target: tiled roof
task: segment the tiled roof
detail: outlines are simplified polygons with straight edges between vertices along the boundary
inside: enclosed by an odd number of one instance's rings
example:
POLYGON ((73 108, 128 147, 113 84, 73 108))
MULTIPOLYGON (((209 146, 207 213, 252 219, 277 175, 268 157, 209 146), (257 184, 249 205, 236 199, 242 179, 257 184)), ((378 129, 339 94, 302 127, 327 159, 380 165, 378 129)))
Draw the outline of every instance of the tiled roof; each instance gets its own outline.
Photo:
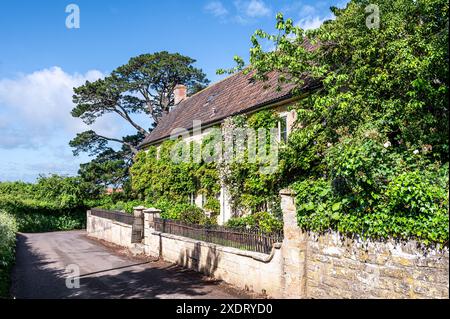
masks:
POLYGON ((218 122, 230 116, 246 112, 290 98, 293 85, 286 85, 279 91, 275 90, 278 82, 276 73, 269 74, 269 80, 264 82, 252 80, 252 73, 246 74, 239 72, 205 89, 181 102, 170 112, 162 117, 156 127, 144 140, 140 145, 141 148, 147 145, 156 143, 169 137, 173 129, 177 128, 192 129, 194 120, 198 120, 202 121, 202 126, 218 122))

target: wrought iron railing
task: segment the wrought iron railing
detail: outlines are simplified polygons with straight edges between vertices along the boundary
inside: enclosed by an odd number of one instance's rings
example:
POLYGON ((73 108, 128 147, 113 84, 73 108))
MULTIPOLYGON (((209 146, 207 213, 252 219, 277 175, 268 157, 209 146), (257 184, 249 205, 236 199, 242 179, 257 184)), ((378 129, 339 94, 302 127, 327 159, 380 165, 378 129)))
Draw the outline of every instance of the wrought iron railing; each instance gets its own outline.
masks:
POLYGON ((119 222, 130 225, 133 225, 134 221, 134 217, 133 215, 117 211, 109 211, 96 208, 92 209, 91 210, 91 215, 116 221, 119 222))
POLYGON ((156 231, 182 236, 215 244, 268 254, 270 253, 274 244, 283 241, 283 232, 276 232, 268 234, 258 230, 242 229, 237 229, 239 230, 221 226, 208 226, 189 224, 183 222, 158 218, 155 218, 153 224, 156 231))

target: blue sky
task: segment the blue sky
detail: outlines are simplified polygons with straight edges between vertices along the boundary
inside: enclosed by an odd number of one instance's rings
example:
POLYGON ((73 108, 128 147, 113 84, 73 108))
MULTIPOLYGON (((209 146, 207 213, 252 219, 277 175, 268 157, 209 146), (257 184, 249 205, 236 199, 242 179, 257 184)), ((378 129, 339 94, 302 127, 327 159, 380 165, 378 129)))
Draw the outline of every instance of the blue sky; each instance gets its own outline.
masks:
MULTIPOLYGON (((233 55, 239 55, 247 59, 250 45, 250 36, 258 28, 273 32, 276 12, 282 12, 304 28, 315 28, 324 20, 332 17, 328 7, 333 5, 343 7, 345 0, 304 1, 288 0, 275 1, 261 0, 240 0, 226 1, 206 0, 184 1, 167 0, 163 1, 125 0, 42 0, 38 1, 2 0, 0 5, 0 181, 11 180, 33 181, 40 174, 56 173, 70 175, 76 174, 79 163, 89 160, 86 156, 73 157, 68 142, 76 133, 87 129, 81 121, 70 117, 72 88, 103 76, 124 63, 132 56, 164 50, 181 53, 197 60, 196 66, 204 70, 210 80, 214 82, 221 78, 214 73, 219 68, 233 67, 233 55), (65 23, 67 15, 64 8, 72 2, 80 7, 80 29, 67 29, 65 23)), ((113 117, 108 117, 95 124, 95 129, 102 133, 117 136, 133 132, 125 123, 113 117)), ((147 127, 151 124, 145 117, 139 117, 140 123, 147 127)))

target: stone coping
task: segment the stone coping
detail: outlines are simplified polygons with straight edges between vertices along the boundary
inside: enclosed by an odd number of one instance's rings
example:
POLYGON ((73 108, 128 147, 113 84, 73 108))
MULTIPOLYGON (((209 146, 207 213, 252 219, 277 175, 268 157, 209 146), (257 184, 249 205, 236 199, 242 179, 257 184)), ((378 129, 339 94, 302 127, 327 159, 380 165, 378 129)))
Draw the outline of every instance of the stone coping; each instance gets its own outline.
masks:
POLYGON ((143 210, 143 213, 161 213, 161 210, 156 208, 147 208, 143 210))
POLYGON ((171 239, 178 240, 195 244, 200 244, 203 246, 219 250, 220 251, 237 255, 254 259, 261 262, 268 263, 274 258, 275 252, 281 248, 281 243, 275 243, 269 255, 257 252, 242 250, 237 248, 224 246, 216 244, 203 241, 181 236, 155 231, 152 231, 151 234, 154 235, 171 239))
POLYGON ((281 189, 279 192, 280 195, 294 196, 296 195, 295 191, 294 191, 291 189, 285 188, 287 189, 281 189))
MULTIPOLYGON (((106 220, 113 224, 118 225, 123 227, 132 228, 132 225, 127 224, 119 222, 120 221, 113 220, 106 218, 101 217, 92 215, 91 213, 89 216, 91 218, 96 218, 106 220)), ((89 212, 90 214, 90 211, 89 212)))

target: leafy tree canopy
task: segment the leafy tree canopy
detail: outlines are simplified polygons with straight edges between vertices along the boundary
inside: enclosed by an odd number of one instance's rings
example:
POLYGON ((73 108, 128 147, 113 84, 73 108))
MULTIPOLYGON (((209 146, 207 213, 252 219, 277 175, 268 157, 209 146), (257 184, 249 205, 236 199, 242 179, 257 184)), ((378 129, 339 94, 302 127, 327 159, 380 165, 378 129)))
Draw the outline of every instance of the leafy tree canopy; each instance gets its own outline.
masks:
MULTIPOLYGON (((445 0, 379 0, 376 4, 379 10, 379 26, 370 25, 372 0, 351 0, 344 9, 331 8, 336 18, 326 22, 318 29, 306 31, 294 25, 293 21, 277 14, 277 33, 273 35, 258 29, 252 37, 251 64, 244 72, 256 71, 255 78, 265 80, 269 72, 279 71, 279 85, 288 82, 296 84, 296 93, 301 94, 305 84, 320 83, 319 87, 301 100, 293 107, 297 110, 298 121, 282 154, 283 174, 284 180, 279 186, 293 185, 297 192, 299 226, 318 231, 333 229, 346 233, 375 237, 418 238, 425 242, 448 242, 448 180, 449 62, 448 35, 449 3, 445 0), (275 50, 267 52, 260 43, 268 40, 273 42, 275 50)), ((236 58, 238 68, 242 67, 242 59, 236 58)))
POLYGON ((163 115, 169 112, 174 103, 174 89, 177 84, 186 84, 190 95, 204 88, 209 82, 202 70, 194 67, 195 59, 176 53, 169 53, 165 51, 151 54, 144 54, 130 59, 128 63, 119 67, 108 76, 93 82, 88 81, 83 85, 74 89, 73 101, 75 106, 71 113, 74 117, 81 118, 86 124, 91 125, 99 118, 106 114, 115 114, 124 120, 135 130, 136 134, 123 137, 114 137, 104 136, 92 130, 80 133, 69 143, 74 149, 74 156, 86 151, 91 156, 97 156, 95 162, 83 165, 79 172, 84 176, 88 176, 92 179, 114 184, 118 181, 126 181, 128 177, 128 170, 123 171, 123 167, 129 167, 132 157, 137 154, 137 146, 151 131, 152 127, 147 128, 140 125, 133 116, 137 114, 147 114, 149 118, 149 124, 155 126, 163 115), (110 146, 110 142, 122 144, 122 150, 116 151, 110 146), (114 174, 102 174, 112 167, 122 167, 114 174))

